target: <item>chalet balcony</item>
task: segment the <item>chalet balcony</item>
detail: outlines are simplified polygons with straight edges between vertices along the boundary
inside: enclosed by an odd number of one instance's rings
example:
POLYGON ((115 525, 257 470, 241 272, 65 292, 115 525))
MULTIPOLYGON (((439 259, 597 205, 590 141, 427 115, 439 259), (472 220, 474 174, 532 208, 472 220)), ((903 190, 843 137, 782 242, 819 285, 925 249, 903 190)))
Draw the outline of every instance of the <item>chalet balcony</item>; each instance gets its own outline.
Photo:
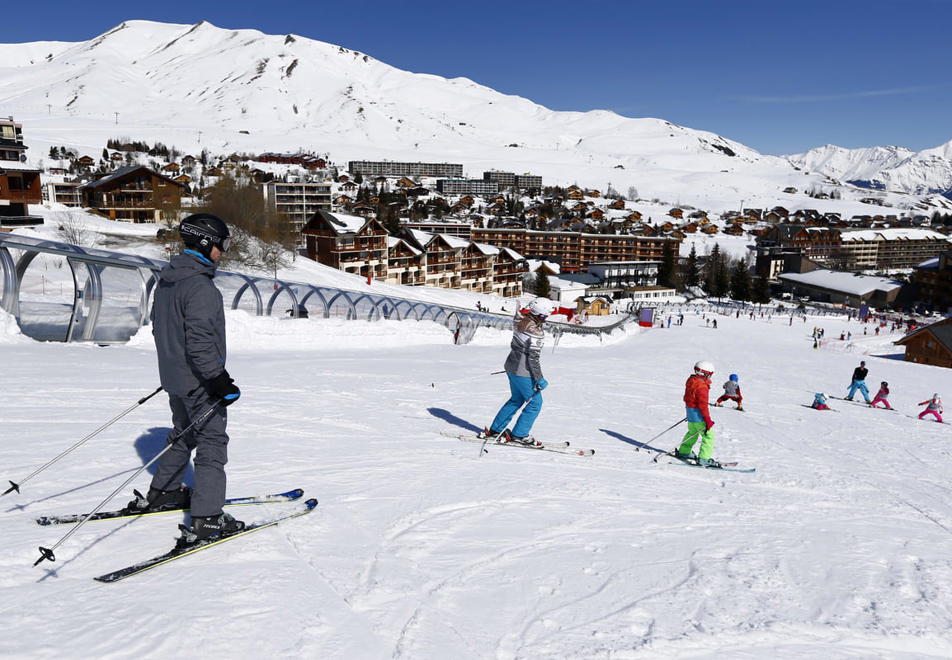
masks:
POLYGON ((28 190, 11 190, 2 198, 14 204, 42 204, 42 193, 38 188, 35 192, 28 190))
POLYGON ((28 227, 42 225, 44 224, 44 220, 42 216, 21 215, 15 216, 8 216, 0 215, 0 229, 12 227, 28 227))

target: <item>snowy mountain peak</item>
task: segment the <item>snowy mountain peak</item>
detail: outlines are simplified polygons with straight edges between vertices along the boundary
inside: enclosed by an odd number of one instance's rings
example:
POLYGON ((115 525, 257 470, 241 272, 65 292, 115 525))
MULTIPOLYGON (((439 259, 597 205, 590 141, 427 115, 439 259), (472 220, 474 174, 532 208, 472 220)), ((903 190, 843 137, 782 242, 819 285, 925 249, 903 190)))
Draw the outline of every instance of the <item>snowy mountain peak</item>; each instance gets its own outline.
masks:
POLYGON ((918 194, 938 193, 947 195, 952 189, 952 141, 935 148, 916 152, 904 147, 892 146, 852 149, 829 145, 813 149, 805 153, 787 156, 791 163, 808 170, 820 172, 839 180, 874 189, 898 190, 918 194))
POLYGON ((76 43, 44 42, 0 46, 0 106, 24 125, 31 157, 38 158, 56 144, 96 155, 110 138, 125 137, 160 142, 194 154, 206 148, 214 153, 310 150, 328 154, 333 161, 380 159, 462 163, 469 176, 479 177, 485 169, 539 173, 546 183, 575 183, 604 190, 606 185, 676 204, 688 204, 714 211, 738 208, 739 204, 767 207, 781 202, 796 209, 796 201, 778 195, 789 186, 803 191, 830 185, 828 178, 799 171, 786 159, 763 154, 716 134, 675 125, 662 119, 624 117, 610 111, 557 112, 516 95, 505 95, 465 77, 449 78, 400 70, 357 51, 295 35, 268 35, 254 29, 226 30, 203 21, 190 25, 129 20, 88 41, 76 43))

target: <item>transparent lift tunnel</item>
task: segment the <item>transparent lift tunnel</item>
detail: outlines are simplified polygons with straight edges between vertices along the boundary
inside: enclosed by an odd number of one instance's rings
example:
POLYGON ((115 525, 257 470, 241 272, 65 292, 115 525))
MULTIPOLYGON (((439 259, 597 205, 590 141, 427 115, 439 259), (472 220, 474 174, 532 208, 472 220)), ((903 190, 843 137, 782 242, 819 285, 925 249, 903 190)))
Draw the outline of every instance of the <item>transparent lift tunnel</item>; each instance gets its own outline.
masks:
MULTIPOLYGON (((150 298, 158 273, 168 262, 144 257, 11 234, 0 234, 0 307, 15 318, 23 334, 38 340, 107 343, 127 342, 149 319, 150 298)), ((304 318, 333 318, 357 321, 399 320, 430 321, 443 325, 451 332, 456 343, 468 343, 480 327, 511 329, 511 317, 399 297, 220 271, 214 277, 226 305, 258 315, 304 318)), ((563 333, 605 335, 625 323, 627 319, 613 325, 593 328, 562 324, 551 324, 556 343, 563 333)))

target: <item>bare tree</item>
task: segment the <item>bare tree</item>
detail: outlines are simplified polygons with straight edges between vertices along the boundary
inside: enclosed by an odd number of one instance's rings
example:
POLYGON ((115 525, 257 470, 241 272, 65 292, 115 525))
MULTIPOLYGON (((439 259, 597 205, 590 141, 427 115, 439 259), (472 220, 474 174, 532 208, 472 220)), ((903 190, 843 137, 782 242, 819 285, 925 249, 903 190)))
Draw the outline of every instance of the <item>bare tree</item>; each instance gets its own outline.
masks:
POLYGON ((93 247, 96 243, 97 234, 88 228, 87 216, 83 211, 62 211, 52 214, 53 221, 65 242, 75 245, 85 247, 93 247))

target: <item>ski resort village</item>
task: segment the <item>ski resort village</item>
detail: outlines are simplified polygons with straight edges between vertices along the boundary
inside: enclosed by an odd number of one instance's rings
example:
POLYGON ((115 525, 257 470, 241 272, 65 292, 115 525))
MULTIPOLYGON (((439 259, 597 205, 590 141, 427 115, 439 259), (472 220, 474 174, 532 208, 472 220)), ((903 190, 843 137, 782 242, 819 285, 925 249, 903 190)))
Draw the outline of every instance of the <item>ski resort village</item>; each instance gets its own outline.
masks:
POLYGON ((318 658, 363 659, 952 658, 950 421, 941 402, 952 390, 952 141, 930 150, 821 148, 785 156, 765 155, 735 140, 658 119, 632 119, 609 111, 561 112, 468 80, 403 71, 354 50, 296 35, 128 20, 91 40, 0 44, 0 503, 5 551, 0 558, 2 658, 318 658))

